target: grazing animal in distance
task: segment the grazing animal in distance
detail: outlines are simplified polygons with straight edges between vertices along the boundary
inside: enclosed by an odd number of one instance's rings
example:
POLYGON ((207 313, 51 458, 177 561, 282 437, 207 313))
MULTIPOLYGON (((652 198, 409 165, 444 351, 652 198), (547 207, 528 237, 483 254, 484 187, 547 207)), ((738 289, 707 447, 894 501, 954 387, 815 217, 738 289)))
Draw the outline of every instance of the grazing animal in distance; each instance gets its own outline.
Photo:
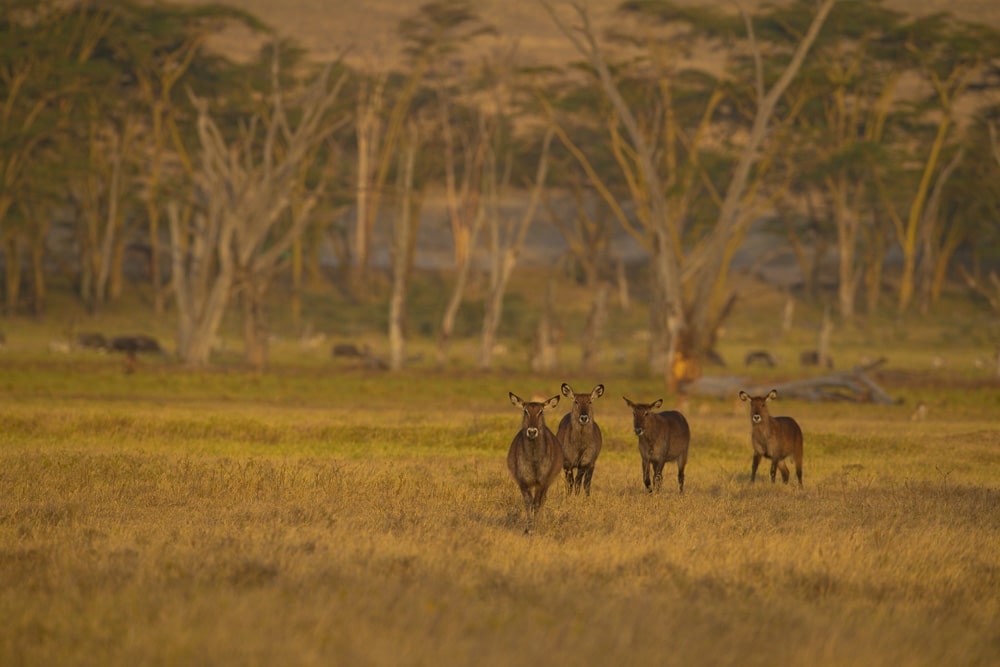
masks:
MULTIPOLYGON (((820 353, 815 350, 809 350, 805 351, 802 351, 799 356, 801 366, 820 366, 821 362, 820 353)), ((834 365, 831 357, 826 357, 824 364, 827 369, 832 369, 834 365)))
POLYGON ((558 405, 560 398, 557 394, 545 401, 525 401, 513 393, 509 393, 510 402, 523 411, 521 426, 511 443, 507 458, 508 469, 521 491, 527 516, 524 534, 531 534, 537 515, 544 503, 548 489, 564 467, 562 449, 554 433, 545 425, 544 414, 545 409, 553 409, 558 405))
POLYGON ((603 384, 599 384, 588 394, 576 394, 568 384, 562 383, 560 393, 572 401, 571 410, 560 421, 557 432, 557 438, 562 448, 563 456, 563 467, 568 495, 574 493, 578 495, 582 486, 586 495, 590 495, 591 481, 597 459, 600 453, 603 441, 601 431, 593 416, 593 401, 605 394, 603 384), (577 474, 574 481, 574 468, 577 474))
POLYGON ((130 353, 151 353, 165 355, 166 353, 155 338, 147 335, 128 335, 126 336, 117 336, 108 341, 108 349, 112 351, 130 353))
POLYGON ((766 396, 752 396, 741 390, 738 397, 743 401, 749 402, 752 427, 752 437, 753 457, 751 475, 751 482, 755 481, 758 466, 762 457, 771 460, 770 478, 773 484, 776 479, 776 471, 780 469, 784 484, 789 482, 789 470, 783 459, 792 456, 795 466, 799 486, 802 486, 803 440, 801 428, 793 418, 785 416, 771 417, 766 402, 777 397, 777 391, 772 389, 766 396))
POLYGON ((636 403, 623 396, 624 400, 633 412, 633 424, 634 432, 638 437, 638 446, 642 460, 643 480, 648 492, 660 491, 662 484, 662 471, 666 462, 673 461, 677 463, 679 491, 683 494, 685 476, 684 472, 687 460, 690 441, 690 430, 687 420, 681 412, 672 410, 656 412, 662 406, 662 399, 658 399, 652 403, 636 403))
POLYGON ((94 332, 85 332, 77 334, 76 339, 76 345, 82 348, 103 351, 109 350, 109 343, 103 334, 94 332))
POLYGON ((755 364, 758 364, 769 367, 776 367, 776 362, 773 356, 765 350, 755 350, 747 353, 744 359, 744 365, 748 367, 755 364))

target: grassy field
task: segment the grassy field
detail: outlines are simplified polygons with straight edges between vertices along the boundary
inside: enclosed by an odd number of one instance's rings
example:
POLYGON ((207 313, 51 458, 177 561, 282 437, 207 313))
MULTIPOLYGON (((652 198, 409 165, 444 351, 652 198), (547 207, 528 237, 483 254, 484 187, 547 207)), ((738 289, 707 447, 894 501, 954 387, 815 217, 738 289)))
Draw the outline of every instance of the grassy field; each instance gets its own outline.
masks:
MULTIPOLYGON (((609 366, 599 377, 539 376, 517 371, 437 373, 421 367, 398 375, 370 373, 324 360, 291 360, 261 376, 234 367, 194 374, 165 361, 145 360, 135 375, 123 375, 119 359, 81 353, 57 357, 24 343, 33 325, 27 325, 0 364, 0 665, 234 665, 627 664, 993 665, 1000 660, 1000 396, 996 382, 970 381, 963 370, 912 386, 886 385, 908 401, 901 406, 821 405, 778 400, 773 411, 796 416, 805 431, 804 488, 750 482, 749 418, 738 400, 693 399, 686 405, 693 434, 684 496, 677 495, 672 468, 659 495, 645 493, 628 409, 620 397, 676 403, 658 381, 609 366), (505 394, 557 393, 562 379, 581 386, 603 381, 608 393, 594 405, 607 438, 588 500, 554 488, 533 536, 522 536, 523 507, 503 460, 519 419, 505 394), (910 419, 916 397, 932 406, 923 422, 910 419)), ((911 366, 927 353, 911 332, 911 366)), ((949 334, 923 327, 931 341, 949 334)), ((951 358, 959 359, 968 345, 955 344, 951 358)), ((731 332, 732 350, 747 342, 731 332)))

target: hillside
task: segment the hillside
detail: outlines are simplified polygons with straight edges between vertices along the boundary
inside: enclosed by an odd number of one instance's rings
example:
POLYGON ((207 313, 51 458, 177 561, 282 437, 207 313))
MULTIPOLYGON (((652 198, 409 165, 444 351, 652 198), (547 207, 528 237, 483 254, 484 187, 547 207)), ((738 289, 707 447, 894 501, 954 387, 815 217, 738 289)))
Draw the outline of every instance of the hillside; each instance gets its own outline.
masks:
MULTIPOLYGON (((400 20, 411 14, 427 0, 263 0, 225 0, 225 4, 249 11, 276 29, 281 36, 293 37, 319 59, 328 59, 346 51, 354 64, 380 68, 396 59, 396 29, 400 20)), ((477 0, 483 19, 495 25, 504 38, 517 40, 520 57, 527 62, 549 62, 565 60, 574 57, 565 40, 558 32, 545 12, 535 0, 477 0)), ((995 0, 889 0, 884 3, 889 8, 920 15, 949 11, 964 20, 982 22, 1000 28, 1000 3, 995 0)), ((225 52, 247 57, 254 52, 257 43, 244 32, 233 30, 217 41, 216 46, 225 52)), ((621 0, 586 0, 598 24, 610 14, 621 0)), ((733 7, 733 0, 697 0, 697 3, 733 7)), ((207 0, 180 0, 189 3, 203 3, 207 0)), ((746 6, 761 4, 756 0, 750 0, 746 6)), ((695 0, 678 0, 692 4, 695 0)))

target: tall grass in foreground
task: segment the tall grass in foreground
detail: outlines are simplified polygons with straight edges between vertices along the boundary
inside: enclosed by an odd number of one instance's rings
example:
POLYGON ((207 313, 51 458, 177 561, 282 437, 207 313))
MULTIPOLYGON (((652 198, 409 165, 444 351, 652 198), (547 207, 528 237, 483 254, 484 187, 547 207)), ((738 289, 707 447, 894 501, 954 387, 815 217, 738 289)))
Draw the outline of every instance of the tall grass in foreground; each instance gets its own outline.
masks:
POLYGON ((524 537, 521 499, 505 468, 504 455, 520 417, 506 403, 506 389, 520 389, 526 378, 491 379, 497 398, 477 380, 422 378, 412 404, 363 377, 341 377, 336 398, 309 397, 305 381, 287 377, 284 389, 252 396, 232 377, 229 398, 163 399, 165 377, 127 401, 85 388, 86 378, 49 397, 7 389, 0 421, 0 665, 215 665, 632 664, 989 665, 1000 660, 1000 446, 995 392, 960 396, 961 419, 935 409, 926 422, 912 423, 903 407, 815 406, 778 401, 774 411, 794 414, 805 431, 804 489, 749 481, 749 419, 726 401, 691 406, 692 445, 684 493, 646 494, 630 420, 616 381, 596 408, 607 442, 594 474, 592 497, 566 497, 561 484, 553 487, 533 537, 524 537))

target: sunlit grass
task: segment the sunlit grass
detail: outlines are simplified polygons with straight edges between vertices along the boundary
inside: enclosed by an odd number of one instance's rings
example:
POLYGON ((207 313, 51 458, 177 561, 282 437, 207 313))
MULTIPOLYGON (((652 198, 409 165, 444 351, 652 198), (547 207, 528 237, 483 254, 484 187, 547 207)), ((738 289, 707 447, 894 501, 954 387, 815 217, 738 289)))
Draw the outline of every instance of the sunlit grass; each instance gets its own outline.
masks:
POLYGON ((549 664, 629 662, 633 664, 990 664, 1000 656, 1000 559, 1000 449, 995 390, 936 390, 926 420, 910 421, 911 406, 818 405, 778 399, 775 412, 794 414, 805 430, 805 488, 749 482, 750 450, 747 414, 732 400, 692 399, 688 404, 693 439, 684 496, 669 482, 658 496, 645 493, 624 393, 676 403, 655 381, 610 375, 605 396, 595 404, 606 442, 594 476, 592 498, 566 497, 559 480, 531 538, 521 535, 523 508, 503 461, 518 420, 505 392, 556 391, 557 381, 534 375, 318 373, 184 373, 166 364, 127 377, 97 364, 7 362, 0 415, 0 615, 0 664, 549 664))

